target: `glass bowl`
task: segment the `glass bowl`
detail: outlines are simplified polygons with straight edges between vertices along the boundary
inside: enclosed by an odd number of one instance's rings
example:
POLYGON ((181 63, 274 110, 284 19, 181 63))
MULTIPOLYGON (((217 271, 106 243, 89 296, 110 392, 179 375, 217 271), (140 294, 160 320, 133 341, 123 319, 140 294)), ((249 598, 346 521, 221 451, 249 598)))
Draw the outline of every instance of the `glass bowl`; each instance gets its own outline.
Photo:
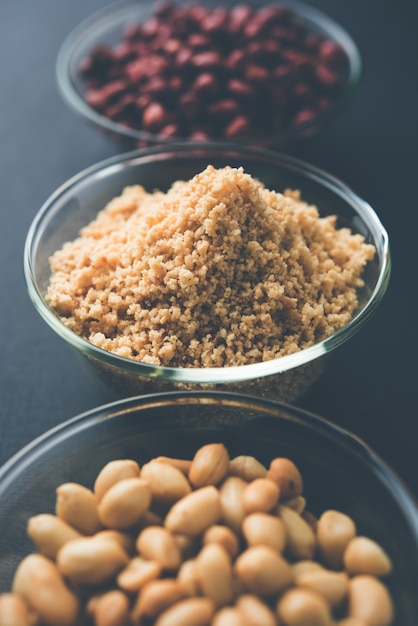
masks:
MULTIPOLYGON (((218 68, 208 67, 209 73, 221 78, 220 83, 201 91, 197 101, 190 76, 208 68, 196 62, 198 70, 191 63, 173 61, 178 51, 176 46, 180 40, 183 54, 186 35, 178 30, 183 19, 168 16, 164 25, 169 25, 170 33, 161 34, 161 45, 154 56, 168 60, 161 73, 171 86, 169 90, 147 80, 135 69, 125 72, 128 57, 124 46, 128 31, 132 34, 132 26, 146 22, 154 13, 156 4, 146 0, 115 3, 83 21, 64 41, 59 51, 56 64, 56 73, 59 90, 70 109, 108 136, 121 142, 125 150, 169 142, 191 140, 195 137, 219 141, 225 136, 230 140, 259 146, 282 149, 319 133, 348 103, 356 92, 362 76, 362 64, 359 50, 350 35, 332 19, 318 10, 300 2, 266 4, 260 0, 250 0, 249 5, 256 9, 274 6, 287 7, 295 17, 293 27, 279 23, 277 33, 252 35, 245 44, 237 43, 231 44, 241 52, 243 48, 249 65, 257 67, 255 72, 243 70, 241 61, 227 61, 225 49, 220 53, 224 58, 218 68), (84 67, 92 49, 102 45, 116 50, 117 62, 112 73, 112 89, 102 91, 89 75, 81 74, 80 68, 84 67), (340 50, 331 63, 310 64, 305 61, 322 40, 338 43, 340 50), (264 45, 267 39, 271 48, 280 45, 279 57, 271 61, 272 52, 267 50, 268 60, 251 51, 254 43, 264 45), (142 113, 150 102, 162 104, 167 114, 165 123, 142 113), (225 109, 221 116, 218 108, 219 102, 232 99, 240 105, 232 108, 231 117, 225 109), (249 128, 236 123, 234 132, 225 130, 235 118, 253 119, 249 128), (245 82, 246 88, 232 88, 225 77, 226 70, 229 77, 245 82), (329 75, 328 70, 337 60, 339 64, 336 81, 329 75), (303 29, 307 36, 294 42, 292 36, 303 29), (262 82, 259 76, 267 68, 267 77, 262 82), (180 75, 182 87, 174 84, 180 75), (167 39, 173 48, 167 51, 167 39), (106 93, 106 103, 100 98, 106 93)), ((242 8, 242 3, 221 3, 224 9, 242 8)), ((223 35, 221 46, 230 45, 236 37, 223 35)), ((212 9, 219 6, 214 0, 208 0, 202 5, 212 9)), ((195 57, 201 50, 187 45, 195 57)), ((101 86, 107 84, 100 65, 101 86)), ((201 19, 192 28, 203 28, 201 19)), ((152 80, 158 70, 149 70, 152 80)), ((184 7, 188 3, 181 0, 177 6, 184 7)), ((217 35, 211 32, 209 37, 215 41, 217 35)), ((212 43, 202 50, 213 50, 212 43)), ((144 50, 136 55, 141 60, 144 50)))
POLYGON ((27 519, 32 515, 54 511, 55 489, 62 482, 78 482, 91 488, 98 472, 108 461, 119 458, 132 458, 142 464, 158 455, 191 458, 198 447, 207 443, 223 442, 232 458, 241 454, 254 456, 266 466, 275 456, 287 456, 297 464, 304 478, 304 493, 308 510, 317 516, 326 509, 339 510, 354 518, 358 533, 371 537, 382 545, 394 563, 392 573, 384 579, 392 595, 396 611, 394 626, 415 626, 418 618, 418 596, 416 592, 416 582, 418 575, 418 509, 416 503, 396 475, 374 452, 355 436, 317 416, 295 407, 245 395, 213 392, 172 392, 121 400, 86 412, 52 429, 21 450, 0 469, 0 591, 8 591, 18 560, 34 549, 26 534, 27 519))
POLYGON ((390 257, 387 233, 372 208, 339 180, 314 167, 288 156, 258 148, 220 144, 190 144, 186 143, 131 152, 107 160, 83 171, 64 184, 49 198, 36 216, 28 232, 24 252, 24 271, 29 295, 36 309, 53 331, 74 348, 104 381, 122 395, 200 388, 238 391, 290 401, 301 395, 320 375, 331 352, 347 341, 367 322, 378 306, 386 290, 390 274, 390 257), (368 263, 363 274, 365 285, 359 292, 359 307, 348 324, 324 340, 296 353, 260 363, 227 367, 188 368, 155 366, 121 357, 95 346, 66 327, 46 302, 45 296, 50 274, 49 258, 64 242, 73 240, 81 228, 91 221, 101 209, 127 185, 138 184, 151 191, 157 188, 164 191, 176 180, 187 180, 205 169, 209 163, 218 168, 225 166, 243 167, 244 171, 263 182, 267 188, 279 191, 286 188, 299 189, 305 201, 317 206, 321 216, 337 215, 339 227, 347 226, 355 233, 360 233, 377 248, 374 260, 368 263))

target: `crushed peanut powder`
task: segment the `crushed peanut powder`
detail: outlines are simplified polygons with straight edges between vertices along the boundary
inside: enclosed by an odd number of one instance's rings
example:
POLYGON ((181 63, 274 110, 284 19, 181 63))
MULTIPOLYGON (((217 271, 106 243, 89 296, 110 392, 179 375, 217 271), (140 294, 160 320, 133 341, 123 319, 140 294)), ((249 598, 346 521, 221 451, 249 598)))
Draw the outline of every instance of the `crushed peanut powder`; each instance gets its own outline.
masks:
POLYGON ((241 365, 268 360, 293 353, 324 339, 348 323, 358 304, 357 290, 364 284, 361 275, 366 264, 375 254, 374 247, 346 228, 337 228, 335 216, 320 217, 317 208, 302 201, 299 192, 286 190, 282 193, 271 191, 240 168, 228 167, 216 169, 211 165, 188 181, 176 181, 166 193, 159 191, 149 193, 140 185, 127 187, 98 214, 95 220, 81 230, 78 238, 66 244, 50 258, 52 273, 46 299, 66 326, 98 347, 124 357, 155 365, 182 367, 207 367, 241 365))

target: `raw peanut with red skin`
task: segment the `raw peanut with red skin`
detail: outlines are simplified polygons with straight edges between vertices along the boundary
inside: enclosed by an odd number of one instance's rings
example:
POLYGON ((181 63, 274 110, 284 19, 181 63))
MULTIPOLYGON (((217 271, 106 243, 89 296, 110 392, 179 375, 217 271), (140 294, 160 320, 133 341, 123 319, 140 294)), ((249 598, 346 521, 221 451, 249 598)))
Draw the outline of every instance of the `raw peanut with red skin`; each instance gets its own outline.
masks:
POLYGON ((338 43, 310 30, 296 14, 284 7, 251 7, 245 4, 230 8, 193 5, 187 9, 173 4, 161 10, 156 6, 153 14, 138 25, 132 24, 125 28, 121 41, 113 46, 99 45, 80 64, 79 72, 86 85, 84 99, 96 111, 129 127, 168 137, 200 138, 195 129, 202 120, 200 107, 190 99, 192 93, 202 95, 210 100, 215 97, 221 100, 231 96, 239 110, 245 104, 248 109, 236 112, 236 118, 225 125, 219 125, 215 112, 209 105, 204 115, 208 124, 207 139, 262 135, 267 139, 278 129, 302 124, 315 118, 323 110, 315 104, 323 96, 330 95, 332 101, 342 92, 348 65, 346 54, 338 43), (120 105, 119 100, 131 93, 137 101, 147 90, 155 97, 148 110, 140 107, 144 115, 133 115, 131 103, 120 105), (268 95, 271 79, 287 64, 283 95, 277 100, 273 91, 268 95), (301 108, 303 103, 295 99, 290 87, 303 77, 305 84, 302 100, 312 103, 310 118, 301 108), (170 82, 174 76, 177 83, 175 99, 170 99, 170 82), (279 126, 275 118, 283 120, 279 126))

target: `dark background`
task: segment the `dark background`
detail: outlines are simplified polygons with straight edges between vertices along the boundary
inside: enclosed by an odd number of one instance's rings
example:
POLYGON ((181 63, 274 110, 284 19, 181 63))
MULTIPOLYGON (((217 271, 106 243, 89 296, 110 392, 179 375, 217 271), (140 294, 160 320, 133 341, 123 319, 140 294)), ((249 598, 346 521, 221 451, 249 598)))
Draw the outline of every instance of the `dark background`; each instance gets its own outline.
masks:
MULTIPOLYGON (((365 67, 360 88, 351 104, 322 136, 291 152, 342 179, 374 207, 390 234, 393 265, 390 287, 378 311, 359 334, 333 356, 331 368, 299 403, 358 434, 390 464, 418 497, 418 414, 416 406, 418 341, 417 336, 417 267, 418 89, 417 5, 414 0, 346 0, 313 0, 309 3, 323 10, 342 24, 358 43, 365 67)), ((32 307, 23 280, 22 257, 25 236, 33 217, 51 193, 75 173, 116 153, 116 148, 69 111, 58 93, 55 78, 55 61, 62 40, 80 21, 107 3, 100 0, 0 0, 0 347, 0 464, 10 458, 19 448, 49 428, 81 412, 116 398, 96 380, 86 377, 71 349, 49 329, 32 307)))

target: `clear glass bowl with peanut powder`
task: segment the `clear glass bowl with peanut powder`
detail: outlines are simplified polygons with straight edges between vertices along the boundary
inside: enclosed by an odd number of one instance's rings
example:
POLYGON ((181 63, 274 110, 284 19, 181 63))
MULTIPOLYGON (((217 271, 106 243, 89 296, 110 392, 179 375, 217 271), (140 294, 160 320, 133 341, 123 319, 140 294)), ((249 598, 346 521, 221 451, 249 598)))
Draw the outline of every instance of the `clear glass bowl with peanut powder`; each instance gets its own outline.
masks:
POLYGON ((387 233, 372 208, 342 182, 311 166, 284 155, 249 147, 207 144, 183 144, 128 153, 88 168, 67 182, 48 199, 29 228, 24 255, 25 276, 32 303, 51 328, 85 358, 96 373, 124 395, 178 389, 208 389, 233 390, 290 401, 302 394, 319 376, 330 353, 352 337, 369 319, 385 294, 390 274, 390 259, 387 233))
POLYGON ((57 487, 64 483, 78 483, 91 490, 98 473, 107 462, 118 459, 134 459, 141 467, 151 459, 162 456, 191 459, 199 447, 211 443, 224 443, 231 459, 243 455, 253 456, 266 467, 275 457, 288 457, 298 466, 303 478, 303 491, 307 510, 317 517, 325 510, 339 511, 351 517, 357 527, 357 534, 372 538, 384 548, 392 563, 391 573, 382 579, 392 596, 395 613, 391 626, 415 626, 418 614, 418 597, 416 593, 418 570, 418 507, 402 483, 385 463, 357 437, 306 411, 269 400, 218 392, 174 392, 127 399, 90 410, 49 431, 20 451, 0 469, 0 592, 9 591, 18 564, 25 555, 36 550, 27 533, 27 524, 30 517, 44 513, 53 514, 57 487))

